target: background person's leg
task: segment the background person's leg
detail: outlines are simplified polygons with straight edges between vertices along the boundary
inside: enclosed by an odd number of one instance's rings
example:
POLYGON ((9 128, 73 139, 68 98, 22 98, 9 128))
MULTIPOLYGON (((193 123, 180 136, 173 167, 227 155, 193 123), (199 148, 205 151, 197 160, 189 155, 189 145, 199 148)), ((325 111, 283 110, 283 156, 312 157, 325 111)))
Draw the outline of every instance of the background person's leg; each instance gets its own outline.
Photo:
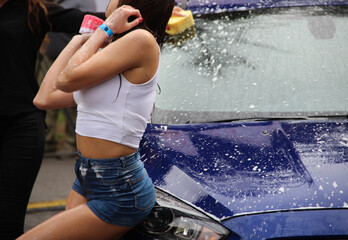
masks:
POLYGON ((45 137, 45 130, 43 116, 39 113, 31 113, 13 117, 2 117, 0 121, 0 211, 0 240, 12 240, 23 233, 25 214, 31 192, 42 161, 44 149, 45 137))

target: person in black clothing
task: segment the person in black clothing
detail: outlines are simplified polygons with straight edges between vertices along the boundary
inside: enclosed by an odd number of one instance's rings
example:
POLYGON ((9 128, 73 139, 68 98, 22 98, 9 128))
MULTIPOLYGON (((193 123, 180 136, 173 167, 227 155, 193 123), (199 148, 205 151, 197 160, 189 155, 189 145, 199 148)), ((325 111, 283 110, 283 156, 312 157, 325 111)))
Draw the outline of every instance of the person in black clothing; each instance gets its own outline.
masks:
MULTIPOLYGON (((0 0, 0 132, 0 240, 12 240, 19 236, 23 233, 25 213, 31 192, 42 161, 45 141, 45 126, 44 119, 45 113, 33 105, 33 100, 39 88, 37 81, 34 76, 37 53, 46 33, 50 31, 58 32, 77 33, 85 14, 94 14, 74 9, 65 9, 52 1, 42 0, 0 0)), ((96 16, 105 19, 105 13, 97 13, 96 16)))

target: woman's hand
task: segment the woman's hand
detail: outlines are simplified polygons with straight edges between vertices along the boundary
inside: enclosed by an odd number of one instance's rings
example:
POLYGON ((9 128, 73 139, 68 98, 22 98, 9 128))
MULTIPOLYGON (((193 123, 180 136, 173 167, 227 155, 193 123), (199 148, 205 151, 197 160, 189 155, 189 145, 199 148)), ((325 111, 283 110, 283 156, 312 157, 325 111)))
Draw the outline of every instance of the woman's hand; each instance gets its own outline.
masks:
POLYGON ((106 20, 104 23, 114 32, 112 33, 118 33, 116 34, 122 33, 136 26, 143 21, 139 10, 137 10, 132 7, 127 5, 123 5, 115 10, 111 14, 106 20), (136 17, 135 18, 132 22, 128 22, 128 18, 132 16, 136 17))
POLYGON ((172 13, 172 17, 173 16, 185 17, 186 16, 183 9, 177 6, 174 6, 172 13))
MULTIPOLYGON (((80 34, 74 35, 70 42, 67 44, 73 45, 80 46, 80 47, 91 37, 92 33, 83 33, 85 34, 80 34)), ((76 50, 78 50, 77 48, 76 50)))
POLYGON ((79 37, 82 44, 82 45, 91 37, 92 33, 83 33, 85 34, 77 35, 74 37, 79 37))

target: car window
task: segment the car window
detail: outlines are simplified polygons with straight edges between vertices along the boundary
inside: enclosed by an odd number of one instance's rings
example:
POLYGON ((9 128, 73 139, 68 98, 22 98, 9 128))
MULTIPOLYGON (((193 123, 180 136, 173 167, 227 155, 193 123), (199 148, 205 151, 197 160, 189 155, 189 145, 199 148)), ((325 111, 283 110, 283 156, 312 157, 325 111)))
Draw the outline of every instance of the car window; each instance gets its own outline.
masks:
POLYGON ((348 43, 347 7, 341 7, 303 7, 261 10, 238 13, 228 13, 212 15, 203 15, 195 18, 195 25, 191 32, 187 32, 178 39, 172 38, 162 49, 159 86, 161 90, 157 96, 152 121, 158 123, 178 123, 216 121, 227 119, 242 119, 247 117, 336 115, 348 113, 348 43))

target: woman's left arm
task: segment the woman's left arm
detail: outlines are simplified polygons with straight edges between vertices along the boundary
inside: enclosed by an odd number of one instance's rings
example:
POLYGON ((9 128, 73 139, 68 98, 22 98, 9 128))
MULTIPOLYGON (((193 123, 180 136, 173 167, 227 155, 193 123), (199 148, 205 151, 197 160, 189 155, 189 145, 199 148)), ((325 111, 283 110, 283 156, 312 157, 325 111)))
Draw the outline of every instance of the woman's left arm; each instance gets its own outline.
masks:
POLYGON ((66 93, 56 88, 56 81, 60 73, 66 65, 69 60, 73 55, 86 41, 90 36, 86 34, 84 35, 78 35, 74 36, 67 46, 63 50, 54 62, 46 74, 40 87, 38 92, 33 101, 34 105, 41 109, 55 109, 68 107, 76 105, 72 93, 66 93))
MULTIPOLYGON (((105 43, 108 37, 107 33, 102 29, 98 28, 91 36, 85 44, 73 55, 64 69, 58 77, 56 85, 57 88, 65 92, 72 92, 84 88, 96 85, 106 80, 101 73, 99 78, 92 82, 85 81, 79 77, 82 76, 81 71, 89 74, 97 74, 90 72, 90 69, 83 68, 83 63, 84 63, 97 53, 97 52, 105 43)), ((136 26, 142 21, 141 16, 139 11, 129 6, 124 5, 113 12, 104 23, 115 33, 121 33, 126 31, 136 26), (137 18, 131 22, 128 22, 128 18, 131 16, 136 16, 137 18)), ((107 71, 107 66, 102 70, 107 71)))

